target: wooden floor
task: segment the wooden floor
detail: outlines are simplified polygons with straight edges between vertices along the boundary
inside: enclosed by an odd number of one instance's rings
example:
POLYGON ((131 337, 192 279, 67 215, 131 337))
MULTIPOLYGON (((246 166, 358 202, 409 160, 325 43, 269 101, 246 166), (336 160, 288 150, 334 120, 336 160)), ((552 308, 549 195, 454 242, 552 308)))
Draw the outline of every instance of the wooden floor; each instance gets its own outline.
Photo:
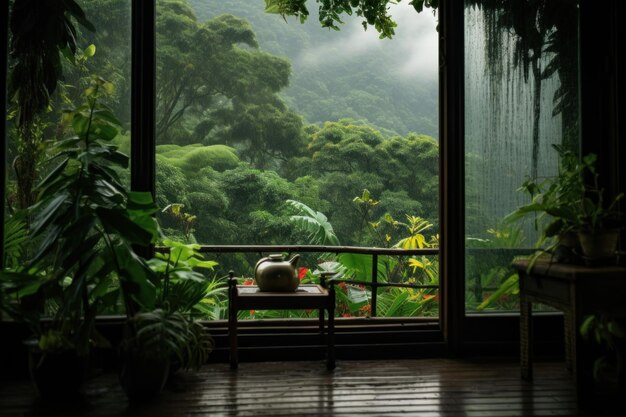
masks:
POLYGON ((356 416, 364 415, 467 416, 577 416, 572 381, 562 363, 538 363, 535 368, 536 376, 534 384, 520 380, 519 364, 515 361, 479 360, 422 359, 390 361, 339 361, 335 372, 327 372, 323 362, 287 362, 241 363, 238 371, 231 371, 227 364, 209 364, 197 373, 178 374, 157 402, 141 405, 129 405, 113 374, 104 374, 90 382, 86 402, 83 406, 43 405, 37 401, 28 382, 0 385, 0 416, 189 416, 193 415, 230 416, 356 416))

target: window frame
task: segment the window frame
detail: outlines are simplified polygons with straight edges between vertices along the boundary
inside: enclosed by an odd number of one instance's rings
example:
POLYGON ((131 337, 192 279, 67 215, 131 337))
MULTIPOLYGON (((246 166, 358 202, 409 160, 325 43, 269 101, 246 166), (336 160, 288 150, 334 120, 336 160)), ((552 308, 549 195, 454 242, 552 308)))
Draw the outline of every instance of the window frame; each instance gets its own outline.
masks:
MULTIPOLYGON (((463 235, 464 225, 464 38, 464 2, 441 0, 439 8, 439 54, 440 64, 439 87, 440 163, 440 222, 441 226, 440 271, 442 302, 440 320, 444 343, 452 353, 468 352, 474 346, 497 346, 501 354, 503 344, 517 350, 515 335, 500 335, 499 330, 517 326, 517 315, 507 314, 474 315, 465 313, 465 275, 463 259, 465 255, 463 235)), ((156 76, 155 53, 156 0, 132 0, 131 129, 131 190, 155 192, 155 88, 156 76)), ((609 63, 617 68, 608 81, 601 77, 602 69, 591 61, 581 61, 581 124, 585 131, 601 132, 607 143, 616 146, 624 107, 619 108, 621 90, 606 88, 616 82, 624 71, 617 41, 610 45, 599 44, 607 55, 613 54, 609 63), (612 105, 612 110, 599 116, 594 109, 599 103, 605 106, 612 105), (597 81, 602 80, 603 91, 598 92, 597 81)), ((610 39, 619 39, 615 34, 623 32, 616 18, 607 23, 604 18, 607 9, 595 6, 588 0, 581 0, 581 29, 579 46, 582 56, 598 54, 595 30, 601 22, 610 39), (592 28, 588 33, 584 28, 592 28)), ((0 101, 0 113, 6 120, 7 108, 6 82, 8 58, 8 28, 9 1, 0 4, 0 78, 3 82, 3 92, 0 101)), ((624 188, 617 180, 625 168, 619 168, 619 156, 623 156, 625 147, 620 147, 616 154, 599 147, 601 141, 581 141, 584 150, 594 150, 602 157, 613 161, 614 172, 610 173, 610 181, 617 181, 616 188, 624 188)), ((536 328, 545 335, 558 333, 562 322, 557 314, 536 318, 536 328)), ((0 158, 0 195, 3 209, 0 215, 0 237, 4 232, 4 228, 7 160, 0 158)), ((6 121, 0 127, 1 146, 6 150, 7 138, 6 121)), ((624 6, 613 0, 607 7, 612 11, 623 10, 624 6)), ((364 343, 376 343, 365 330, 364 343)), ((402 325, 398 324, 395 331, 402 332, 402 325)))

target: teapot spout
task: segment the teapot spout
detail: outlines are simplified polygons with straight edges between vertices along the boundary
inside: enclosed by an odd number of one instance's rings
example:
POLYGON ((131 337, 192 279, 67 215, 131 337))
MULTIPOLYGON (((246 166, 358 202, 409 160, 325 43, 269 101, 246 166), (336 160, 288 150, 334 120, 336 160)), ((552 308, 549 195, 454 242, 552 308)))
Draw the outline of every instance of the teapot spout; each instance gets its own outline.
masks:
POLYGON ((300 259, 300 255, 299 254, 295 254, 288 262, 295 268, 296 267, 299 260, 300 259))

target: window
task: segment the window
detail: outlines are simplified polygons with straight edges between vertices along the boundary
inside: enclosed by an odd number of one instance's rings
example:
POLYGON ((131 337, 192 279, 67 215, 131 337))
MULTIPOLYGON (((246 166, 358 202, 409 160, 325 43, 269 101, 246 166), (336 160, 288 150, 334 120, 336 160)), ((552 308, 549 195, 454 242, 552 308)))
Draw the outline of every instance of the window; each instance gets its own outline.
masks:
MULTIPOLYGON (((263 2, 235 1, 157 1, 157 200, 162 209, 160 223, 170 239, 209 245, 317 245, 334 246, 432 248, 431 255, 373 257, 369 254, 302 253, 300 274, 305 282, 319 279, 313 272, 322 268, 345 271, 344 277, 371 282, 374 261, 379 282, 425 286, 421 288, 379 288, 375 314, 382 316, 438 316, 438 259, 437 254, 439 219, 438 83, 436 18, 430 13, 417 14, 408 4, 395 6, 394 14, 400 23, 394 40, 380 40, 375 30, 363 31, 359 18, 352 19, 338 32, 321 29, 314 13, 305 24, 264 12, 263 2)), ((231 269, 250 279, 261 252, 226 254, 211 254, 220 264, 214 275, 223 276, 231 269)), ((347 285, 340 313, 347 316, 371 316, 371 288, 347 285)))
POLYGON ((527 216, 525 221, 507 222, 505 217, 521 205, 530 203, 530 196, 518 190, 528 177, 541 181, 557 173, 560 158, 554 144, 578 154, 579 144, 577 58, 577 14, 577 2, 540 2, 523 13, 513 4, 494 7, 487 4, 478 9, 476 1, 466 1, 465 24, 465 145, 466 311, 490 311, 517 310, 517 276, 509 266, 514 256, 531 254, 540 236, 535 226, 536 216, 527 216))

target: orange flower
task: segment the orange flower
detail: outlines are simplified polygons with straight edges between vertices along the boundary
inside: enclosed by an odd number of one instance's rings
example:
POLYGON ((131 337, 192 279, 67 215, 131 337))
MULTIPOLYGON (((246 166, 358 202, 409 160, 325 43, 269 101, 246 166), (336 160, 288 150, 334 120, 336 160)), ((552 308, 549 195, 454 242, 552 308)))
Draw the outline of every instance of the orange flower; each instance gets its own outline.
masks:
POLYGON ((343 317, 353 317, 351 313, 345 313, 344 312, 343 317))
POLYGON ((254 284, 254 280, 251 278, 246 278, 244 281, 243 285, 248 286, 250 286, 254 284))
POLYGON ((255 314, 255 310, 250 310, 250 315, 254 315, 255 314))

